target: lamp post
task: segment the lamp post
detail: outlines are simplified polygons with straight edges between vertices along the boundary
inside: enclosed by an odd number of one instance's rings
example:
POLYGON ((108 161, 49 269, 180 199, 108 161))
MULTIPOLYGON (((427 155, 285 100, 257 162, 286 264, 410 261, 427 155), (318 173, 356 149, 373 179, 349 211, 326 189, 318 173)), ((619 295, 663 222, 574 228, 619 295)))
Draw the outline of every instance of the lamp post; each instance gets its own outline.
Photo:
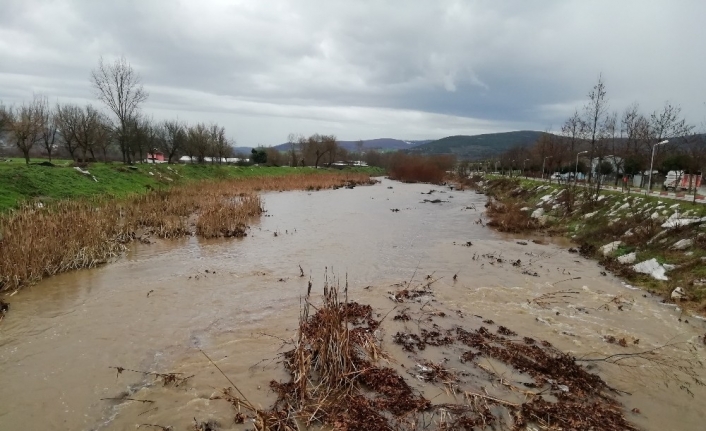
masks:
POLYGON ((578 153, 577 153, 575 169, 575 174, 574 181, 575 185, 577 184, 577 180, 578 166, 579 155, 582 154, 589 152, 587 151, 583 151, 578 153))
POLYGON ((650 169, 649 176, 648 186, 647 190, 647 194, 649 194, 651 190, 651 181, 652 177, 653 165, 655 150, 658 145, 662 145, 668 143, 668 140, 664 140, 662 141, 657 143, 653 145, 653 146, 650 169))
POLYGON ((514 165, 515 161, 514 158, 511 162, 510 169, 510 177, 514 176, 513 175, 514 169, 514 165))
POLYGON ((542 180, 544 177, 544 173, 546 160, 549 158, 552 158, 552 156, 546 156, 543 161, 542 168, 542 180))
POLYGON ((523 162, 523 173, 526 179, 527 178, 526 171, 526 167, 525 169, 526 163, 526 161, 529 161, 529 159, 525 159, 523 162))

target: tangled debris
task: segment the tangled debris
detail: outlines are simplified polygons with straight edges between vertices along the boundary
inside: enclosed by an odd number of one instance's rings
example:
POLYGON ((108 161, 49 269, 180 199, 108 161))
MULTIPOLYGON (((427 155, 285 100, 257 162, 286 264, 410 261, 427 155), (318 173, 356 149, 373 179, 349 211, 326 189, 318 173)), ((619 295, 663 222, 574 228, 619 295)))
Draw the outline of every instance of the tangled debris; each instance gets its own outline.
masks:
POLYGON ((286 381, 271 380, 270 386, 277 398, 268 410, 256 409, 237 388, 226 388, 215 399, 227 400, 237 410, 236 423, 249 418, 258 431, 292 431, 311 427, 328 429, 356 431, 401 430, 483 430, 487 429, 598 430, 638 430, 625 417, 623 409, 614 396, 616 392, 599 377, 580 365, 575 358, 556 349, 550 343, 527 337, 518 337, 515 331, 499 325, 496 334, 481 326, 471 329, 455 325, 445 329, 432 320, 446 313, 429 310, 428 303, 418 304, 416 295, 432 295, 428 288, 414 289, 406 282, 406 288, 389 297, 396 302, 407 302, 412 305, 397 313, 395 325, 407 328, 392 335, 392 341, 408 353, 409 365, 382 366, 382 359, 393 364, 382 348, 380 321, 376 320, 371 306, 348 301, 346 287, 342 298, 338 288, 325 285, 322 304, 315 306, 310 303, 310 294, 304 299, 293 349, 281 354, 281 362, 289 377, 286 381), (452 401, 435 403, 414 387, 420 385, 441 386, 452 401), (501 382, 491 388, 478 387, 479 381, 489 381, 501 382), (421 357, 434 352, 442 354, 442 361, 421 357), (505 366, 501 375, 497 373, 489 361, 505 366), (414 385, 404 378, 399 367, 405 370, 414 385), (454 357, 459 359, 458 365, 452 364, 454 357))

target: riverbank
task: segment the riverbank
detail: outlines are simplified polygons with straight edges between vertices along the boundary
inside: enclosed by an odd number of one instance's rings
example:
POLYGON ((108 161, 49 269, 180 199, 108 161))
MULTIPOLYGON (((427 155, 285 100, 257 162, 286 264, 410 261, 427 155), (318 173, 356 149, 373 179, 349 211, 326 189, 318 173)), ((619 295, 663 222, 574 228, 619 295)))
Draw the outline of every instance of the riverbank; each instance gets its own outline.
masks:
POLYGON ((702 314, 706 313, 706 216, 705 205, 671 201, 651 196, 626 195, 604 192, 598 196, 583 188, 545 184, 520 179, 494 178, 484 181, 478 178, 480 189, 490 197, 487 206, 488 224, 503 232, 536 232, 566 236, 578 245, 573 251, 599 261, 601 265, 633 285, 663 296, 666 300, 702 314))
MULTIPOLYGON (((9 158, 10 162, 0 161, 0 214, 28 202, 47 204, 58 200, 84 198, 99 196, 119 198, 163 188, 207 180, 219 180, 258 177, 294 175, 322 171, 312 168, 302 168, 197 164, 138 164, 129 166, 118 163, 92 163, 79 169, 75 169, 71 160, 55 160, 50 163, 43 159, 32 159, 29 166, 22 160, 9 158)), ((383 175, 383 170, 376 168, 356 168, 346 169, 346 172, 368 174, 372 176, 383 175)))
MULTIPOLYGON (((597 263, 568 252, 565 245, 522 243, 477 222, 487 198, 483 195, 424 184, 404 184, 384 179, 378 184, 350 189, 260 193, 267 214, 253 220, 247 237, 236 240, 191 236, 149 244, 135 243, 119 260, 99 268, 66 273, 47 279, 12 296, 11 310, 0 327, 0 416, 8 428, 67 430, 84 429, 133 430, 145 423, 184 429, 213 420, 222 431, 253 429, 254 423, 235 424, 233 406, 222 398, 220 389, 231 385, 199 350, 203 350, 258 409, 273 406, 279 394, 270 390, 270 381, 286 384, 291 376, 282 365, 282 353, 293 348, 303 302, 312 281, 310 303, 318 307, 328 268, 329 286, 341 284, 341 296, 347 279, 349 300, 370 305, 380 327, 373 333, 391 362, 382 361, 378 367, 392 367, 418 397, 431 401, 433 410, 421 412, 423 420, 433 429, 444 414, 450 430, 455 407, 484 409, 485 402, 494 414, 502 408, 484 396, 531 408, 542 398, 552 404, 565 390, 537 384, 534 377, 493 356, 529 337, 542 349, 541 339, 574 358, 611 387, 624 417, 641 430, 700 430, 706 418, 702 405, 706 388, 694 382, 692 375, 704 382, 703 363, 705 322, 689 317, 687 323, 674 308, 662 305, 646 292, 626 289, 615 276, 603 276, 597 263), (452 344, 408 351, 395 341, 397 332, 422 339, 434 330, 445 336, 450 328, 452 344), (428 381, 427 361, 459 377, 448 384, 428 381), (178 386, 127 369, 191 377, 178 386), (483 351, 465 345, 456 332, 457 327, 483 338, 483 351), (508 346, 487 341, 482 326, 494 336, 504 327, 519 334, 507 337, 508 346), (427 290, 423 296, 399 303, 404 290, 427 290), (463 365, 458 359, 470 349, 479 354, 463 365), (466 396, 454 388, 483 396, 466 396), (38 404, 43 406, 43 415, 35 415, 38 404), (120 375, 113 366, 126 368, 120 375)), ((580 387, 546 376, 569 391, 565 395, 576 400, 580 387)), ((509 422, 496 427, 513 428, 512 417, 504 416, 509 422)), ((568 369, 562 366, 546 368, 552 373, 568 369)))
MULTIPOLYGON (((125 198, 95 197, 68 199, 45 203, 39 202, 25 203, 18 208, 0 217, 0 290, 16 290, 52 275, 73 270, 98 266, 120 255, 129 243, 135 241, 150 243, 155 238, 170 239, 193 235, 204 238, 241 237, 247 235, 249 220, 263 212, 258 191, 316 190, 372 183, 369 174, 344 171, 304 170, 285 168, 223 168, 220 172, 228 172, 232 177, 215 181, 183 180, 182 184, 132 193, 125 198)), ((165 172, 179 172, 174 168, 167 166, 165 172)), ((131 181, 129 187, 134 187, 140 181, 131 181)))

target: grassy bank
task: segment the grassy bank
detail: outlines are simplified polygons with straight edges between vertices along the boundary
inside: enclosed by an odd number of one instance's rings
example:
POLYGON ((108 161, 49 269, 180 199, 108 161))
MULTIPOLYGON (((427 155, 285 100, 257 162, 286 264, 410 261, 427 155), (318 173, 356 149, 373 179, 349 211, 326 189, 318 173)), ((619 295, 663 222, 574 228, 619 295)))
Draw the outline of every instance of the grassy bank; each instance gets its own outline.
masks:
POLYGON ((151 242, 151 238, 176 238, 188 235, 195 235, 206 238, 245 236, 249 219, 262 213, 258 191, 315 190, 370 183, 369 174, 341 171, 253 168, 252 170, 238 169, 230 172, 242 172, 240 177, 235 176, 217 181, 192 181, 139 193, 133 193, 123 198, 95 197, 58 200, 41 205, 31 202, 23 203, 16 209, 0 216, 0 290, 15 290, 57 273, 78 269, 95 267, 119 255, 131 241, 151 242))
MULTIPOLYGON (((95 196, 122 197, 177 185, 182 185, 204 180, 218 180, 270 176, 282 176, 323 171, 309 168, 270 167, 214 165, 174 165, 160 164, 152 165, 142 164, 127 166, 117 163, 109 164, 93 163, 83 169, 90 174, 84 174, 74 169, 72 161, 56 160, 51 163, 56 166, 44 166, 39 164, 47 160, 38 159, 32 160, 30 165, 25 165, 24 160, 12 159, 9 163, 0 161, 0 213, 12 208, 17 208, 22 202, 31 201, 46 203, 69 198, 81 198, 95 196)), ((344 172, 380 175, 384 172, 376 168, 355 168, 344 172)))
POLYGON ((587 257, 595 258, 609 270, 635 285, 664 296, 667 301, 673 301, 702 313, 706 313, 706 206, 652 197, 606 193, 596 196, 582 188, 543 184, 516 179, 494 178, 480 184, 490 198, 487 207, 487 214, 490 219, 489 225, 506 232, 540 231, 552 235, 563 235, 573 240, 578 246, 576 251, 587 257))

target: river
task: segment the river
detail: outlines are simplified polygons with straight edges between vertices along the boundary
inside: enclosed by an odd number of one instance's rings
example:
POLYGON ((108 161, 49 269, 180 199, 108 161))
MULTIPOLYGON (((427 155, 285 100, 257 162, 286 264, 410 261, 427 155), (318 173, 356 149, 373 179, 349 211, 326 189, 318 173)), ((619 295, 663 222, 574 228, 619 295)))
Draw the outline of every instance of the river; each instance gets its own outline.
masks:
MULTIPOLYGON (((296 329, 300 300, 311 277, 315 290, 322 285, 326 274, 350 285, 349 297, 387 311, 394 304, 386 297, 392 283, 433 275, 437 299, 471 315, 476 314, 580 356, 591 354, 595 357, 645 350, 675 342, 663 354, 695 362, 704 358, 705 321, 682 314, 642 291, 631 289, 591 261, 569 252, 563 241, 523 241, 497 233, 479 222, 486 196, 444 187, 383 181, 373 186, 313 192, 263 193, 266 214, 253 224, 246 239, 204 241, 197 238, 134 245, 124 257, 101 268, 73 272, 49 278, 8 298, 12 308, 0 327, 0 430, 133 430, 137 424, 163 424, 186 430, 194 419, 217 418, 224 429, 244 429, 228 420, 233 413, 224 401, 209 399, 228 383, 198 350, 206 352, 253 402, 266 406, 273 398, 267 382, 284 376, 273 359, 296 329), (177 388, 153 384, 151 377, 126 371, 119 375, 110 366, 149 371, 178 372, 194 376, 177 388), (570 297, 539 306, 532 299, 558 290, 572 290, 570 297), (631 341, 627 348, 604 341, 611 336, 631 341), (104 399, 126 396, 155 401, 150 403, 104 399), (479 255, 501 256, 504 263, 490 264, 479 255), (423 199, 441 199, 441 203, 424 203, 423 199), (523 266, 510 265, 519 258, 523 266)), ((596 362, 595 370, 613 387, 631 394, 619 397, 625 407, 632 422, 646 430, 700 430, 706 422, 705 389, 677 373, 647 364, 636 369, 596 362)), ((697 376, 706 378, 703 368, 696 368, 697 376)))

